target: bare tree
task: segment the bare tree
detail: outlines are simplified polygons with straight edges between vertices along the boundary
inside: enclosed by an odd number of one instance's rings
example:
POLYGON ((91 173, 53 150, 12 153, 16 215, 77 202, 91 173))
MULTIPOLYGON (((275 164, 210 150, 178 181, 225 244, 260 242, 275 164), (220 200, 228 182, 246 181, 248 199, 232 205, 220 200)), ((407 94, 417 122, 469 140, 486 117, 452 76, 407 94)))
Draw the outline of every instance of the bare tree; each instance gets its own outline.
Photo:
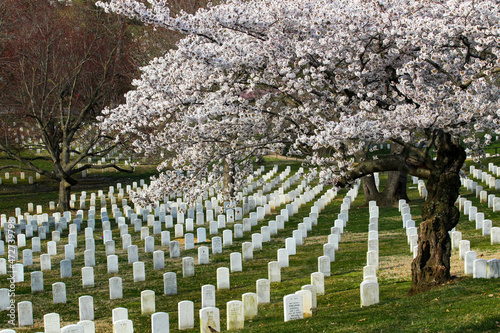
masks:
POLYGON ((0 157, 13 162, 3 165, 0 169, 14 168, 35 171, 59 183, 59 209, 68 210, 71 187, 77 183, 75 175, 85 170, 111 168, 121 171, 131 172, 132 168, 123 168, 113 163, 99 165, 89 162, 89 158, 105 156, 117 146, 111 135, 102 133, 95 123, 104 107, 117 104, 128 89, 136 67, 132 62, 135 42, 126 19, 104 13, 91 2, 78 2, 71 6, 58 2, 22 0, 5 0, 3 4, 0 21, 0 125, 2 136, 0 140, 0 157), (41 148, 39 155, 28 152, 32 148, 41 148))

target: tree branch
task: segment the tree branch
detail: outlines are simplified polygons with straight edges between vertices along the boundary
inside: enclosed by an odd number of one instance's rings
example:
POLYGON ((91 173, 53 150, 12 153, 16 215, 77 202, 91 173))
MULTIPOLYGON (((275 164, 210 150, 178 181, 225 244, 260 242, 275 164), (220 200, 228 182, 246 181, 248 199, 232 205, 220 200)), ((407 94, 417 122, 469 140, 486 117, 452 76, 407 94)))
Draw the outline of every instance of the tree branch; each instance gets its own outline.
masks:
POLYGON ((407 157, 400 155, 391 155, 375 160, 369 160, 361 162, 356 165, 351 169, 342 177, 338 180, 336 185, 342 187, 347 185, 351 181, 376 172, 395 171, 404 172, 411 175, 426 179, 430 177, 430 170, 423 165, 422 167, 415 167, 411 164, 409 162, 407 157))

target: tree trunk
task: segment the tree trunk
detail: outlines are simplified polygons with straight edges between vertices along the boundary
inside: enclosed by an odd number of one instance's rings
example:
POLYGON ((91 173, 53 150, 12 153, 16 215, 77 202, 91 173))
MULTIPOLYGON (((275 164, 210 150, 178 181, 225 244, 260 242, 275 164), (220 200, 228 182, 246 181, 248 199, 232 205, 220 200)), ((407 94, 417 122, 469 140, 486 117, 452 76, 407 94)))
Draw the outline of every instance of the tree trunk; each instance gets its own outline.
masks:
POLYGON ((224 165, 223 186, 223 191, 225 196, 230 198, 234 197, 234 166, 231 159, 227 158, 224 165))
POLYGON ((459 173, 466 157, 465 150, 446 133, 442 132, 437 134, 435 145, 437 149, 437 156, 426 186, 428 194, 422 210, 422 221, 419 228, 418 254, 412 263, 412 285, 409 294, 413 294, 427 290, 437 285, 445 283, 451 279, 450 270, 451 242, 449 233, 457 224, 459 220, 459 211, 455 204, 461 186, 459 173))
MULTIPOLYGON (((407 175, 405 172, 397 171, 390 171, 384 188, 381 192, 377 189, 373 175, 366 176, 361 178, 366 202, 372 201, 376 201, 378 206, 392 206, 401 199, 409 200, 407 193, 407 175)), ((391 154, 407 154, 403 147, 403 146, 393 143, 391 146, 391 154)))
POLYGON ((58 207, 59 205, 59 210, 63 211, 67 211, 70 210, 70 205, 71 189, 72 185, 67 181, 65 179, 61 179, 59 183, 59 200, 58 207))

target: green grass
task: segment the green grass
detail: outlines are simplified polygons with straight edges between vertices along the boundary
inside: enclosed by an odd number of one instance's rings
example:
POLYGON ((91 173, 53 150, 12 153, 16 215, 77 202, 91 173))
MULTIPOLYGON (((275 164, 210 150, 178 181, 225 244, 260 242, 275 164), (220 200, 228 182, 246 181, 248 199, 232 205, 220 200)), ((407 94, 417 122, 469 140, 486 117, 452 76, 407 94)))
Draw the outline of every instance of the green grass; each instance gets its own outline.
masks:
MULTIPOLYGON (((409 297, 411 256, 397 207, 380 208, 379 235, 380 269, 378 275, 380 287, 380 304, 360 309, 359 289, 366 260, 368 220, 368 210, 362 192, 351 206, 348 223, 331 269, 331 276, 325 278, 325 295, 318 297, 318 313, 311 318, 283 323, 283 297, 300 289, 302 285, 310 283, 310 274, 317 271, 317 257, 323 254, 322 247, 339 212, 345 189, 319 215, 318 224, 308 235, 303 246, 297 247, 297 255, 290 257, 290 267, 281 269, 282 282, 271 284, 271 303, 259 306, 258 317, 246 322, 244 332, 489 332, 500 332, 500 285, 498 280, 474 279, 463 275, 463 262, 458 259, 457 250, 453 251, 452 261, 454 280, 430 291, 409 297)), ((170 313, 170 332, 177 332, 177 303, 183 300, 193 300, 195 309, 195 328, 186 332, 199 332, 198 311, 201 305, 201 285, 216 284, 216 268, 229 266, 230 252, 241 251, 241 242, 251 241, 251 233, 246 232, 243 239, 233 239, 233 246, 224 249, 222 254, 210 255, 210 265, 195 265, 195 277, 182 278, 182 258, 170 259, 166 248, 161 248, 159 235, 155 237, 155 248, 165 250, 165 270, 153 270, 152 253, 144 253, 144 244, 140 239, 140 233, 134 233, 131 226, 132 243, 139 246, 139 260, 145 261, 147 282, 133 283, 132 265, 128 264, 126 251, 122 250, 117 226, 112 219, 113 235, 119 260, 119 274, 107 274, 105 249, 99 236, 101 231, 95 231, 96 245, 95 288, 81 288, 81 269, 84 263, 83 250, 85 246, 83 230, 79 235, 76 259, 73 263, 73 278, 61 279, 59 275, 59 260, 63 259, 65 238, 58 245, 58 255, 52 257, 52 270, 44 272, 44 292, 31 295, 29 273, 40 269, 39 255, 35 255, 34 265, 25 269, 25 282, 16 285, 16 301, 33 301, 35 326, 26 328, 16 328, 17 332, 43 332, 43 314, 59 312, 63 326, 78 322, 78 296, 89 295, 94 297, 95 319, 97 332, 111 332, 111 310, 117 307, 127 307, 136 332, 150 332, 150 315, 140 315, 140 292, 153 289, 156 293, 156 310, 170 313), (52 304, 51 284, 60 281, 66 283, 68 303, 64 306, 52 304), (108 278, 119 275, 123 280, 124 298, 117 300, 109 301, 108 278), (177 272, 178 296, 163 296, 163 276, 165 272, 177 272)), ((226 301, 241 300, 242 294, 255 291, 256 279, 267 278, 267 263, 277 259, 277 250, 284 247, 285 240, 308 213, 313 203, 309 203, 288 221, 285 228, 259 251, 254 252, 254 260, 243 262, 243 272, 230 273, 231 289, 216 291, 216 305, 220 309, 221 329, 226 330, 226 301)), ((462 231, 464 239, 471 240, 471 248, 487 259, 500 256, 500 245, 489 245, 489 237, 481 236, 473 223, 462 217, 456 229, 462 231)), ((420 222, 420 208, 423 202, 413 185, 409 185, 410 206, 413 218, 420 222)), ((470 198, 488 218, 493 219, 493 226, 500 226, 500 213, 493 213, 470 194, 463 192, 463 196, 470 198)), ((275 164, 280 164, 279 173, 289 163, 293 170, 298 170, 300 162, 269 159, 266 164, 266 172, 275 164)), ((9 207, 26 207, 21 198, 11 195, 9 207)), ((268 217, 256 227, 251 232, 257 232, 274 217, 268 217)), ((8 327, 5 311, 0 316, 0 327, 8 327)), ((197 256, 197 250, 181 251, 181 256, 197 256)), ((49 192, 38 194, 41 203, 47 203, 49 192)), ((0 280, 0 289, 7 286, 6 278, 0 280)), ((46 241, 42 241, 42 253, 46 253, 46 241)), ((142 174, 136 174, 134 179, 140 179, 142 174)), ((32 246, 28 240, 27 249, 32 246)), ((199 245, 211 245, 207 242, 199 245)))

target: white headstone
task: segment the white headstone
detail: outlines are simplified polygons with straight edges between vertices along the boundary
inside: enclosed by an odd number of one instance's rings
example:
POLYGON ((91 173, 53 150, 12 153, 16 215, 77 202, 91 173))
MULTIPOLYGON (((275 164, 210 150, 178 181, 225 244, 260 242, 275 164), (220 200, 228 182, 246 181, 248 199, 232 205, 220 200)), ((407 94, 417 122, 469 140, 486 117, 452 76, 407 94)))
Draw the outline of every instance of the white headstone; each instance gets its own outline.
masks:
POLYGON ((244 328, 244 315, 243 302, 241 301, 234 300, 226 303, 227 304, 226 308, 227 322, 227 330, 242 329, 244 328))
POLYGON ((33 310, 32 303, 28 301, 23 301, 18 303, 17 302, 18 324, 20 327, 25 326, 33 326, 34 321, 33 320, 33 310))
POLYGON ((194 328, 194 303, 191 301, 182 301, 178 303, 178 329, 181 330, 190 329, 194 328))
POLYGON ((118 260, 118 256, 116 255, 108 255, 107 258, 107 270, 108 274, 115 273, 116 273, 119 271, 118 260))
POLYGON ((193 276, 195 275, 195 271, 194 258, 190 257, 183 257, 182 260, 182 265, 183 277, 188 277, 193 276))
POLYGON ((487 261, 484 259, 475 259, 473 263, 473 278, 487 278, 487 261))
POLYGON ((123 298, 122 278, 120 277, 113 277, 109 279, 109 290, 110 298, 111 300, 115 299, 119 299, 123 298))
POLYGON ((229 268, 225 267, 220 267, 218 268, 217 269, 217 288, 218 290, 223 289, 230 289, 230 273, 229 268))
POLYGON ((44 333, 59 333, 61 332, 60 321, 60 317, 58 313, 51 313, 44 315, 44 333))
POLYGON ((146 281, 145 272, 145 263, 140 261, 137 261, 133 263, 133 272, 134 282, 146 281))
POLYGON ((330 276, 330 257, 326 256, 322 256, 318 257, 318 271, 323 273, 326 276, 330 276))
POLYGON ((199 310, 200 324, 200 333, 207 333, 216 332, 220 332, 220 318, 219 309, 215 307, 207 307, 199 310))
POLYGON ((242 271, 242 256, 240 252, 234 252, 230 254, 230 266, 231 272, 238 272, 242 271))
POLYGON ((281 274, 280 265, 278 261, 272 261, 268 263, 268 278, 270 282, 270 283, 274 283, 281 282, 281 274))
POLYGON ((283 297, 284 317, 285 322, 293 320, 302 319, 304 318, 303 309, 303 299, 301 295, 295 294, 291 294, 283 297))
POLYGON ((209 248, 206 246, 200 246, 198 249, 198 264, 200 265, 205 264, 209 264, 209 248))
POLYGON ((315 272, 311 274, 311 284, 315 286, 316 287, 317 295, 325 295, 324 274, 320 272, 315 272))
POLYGON ((154 270, 158 270, 166 268, 165 267, 165 258, 164 253, 162 250, 158 250, 153 252, 153 264, 154 270))
POLYGON ((155 304, 155 292, 151 290, 145 290, 141 292, 141 312, 143 315, 148 314, 152 314, 156 311, 155 304))
POLYGON ((57 282, 52 284, 53 303, 56 304, 61 304, 59 303, 65 304, 66 302, 66 287, 64 283, 61 282, 57 282))
POLYGON ((93 297, 91 296, 86 295, 84 296, 80 296, 79 299, 79 315, 80 321, 87 320, 94 320, 94 306, 93 297))
POLYGON ((244 293, 242 296, 243 307, 244 315, 244 319, 247 320, 252 319, 257 316, 258 312, 258 298, 256 293, 244 293))
POLYGON ((216 305, 216 291, 215 286, 207 284, 208 285, 203 285, 201 289, 201 306, 202 308, 207 307, 215 307, 216 305))
POLYGON ((120 307, 118 308, 114 308, 112 311, 112 321, 113 323, 120 320, 128 319, 128 309, 126 308, 120 307))
POLYGON ((34 271, 36 272, 31 272, 31 292, 34 293, 39 292, 43 292, 44 288, 43 283, 43 272, 39 271, 34 271))
POLYGON ((152 314, 151 319, 152 331, 150 332, 155 333, 169 333, 169 317, 168 313, 162 312, 159 312, 152 314))
POLYGON ((81 271, 82 273, 82 283, 83 287, 94 287, 94 268, 92 267, 82 267, 81 271))
POLYGON ((360 289, 361 307, 366 306, 368 306, 379 303, 379 286, 377 281, 371 280, 365 280, 360 284, 360 289))
POLYGON ((464 262, 464 274, 468 275, 472 275, 473 273, 473 264, 474 262, 477 258, 477 253, 474 251, 468 251, 465 253, 464 262))
POLYGON ((256 282, 256 291, 258 298, 258 304, 261 304, 270 303, 270 283, 268 279, 258 279, 256 282))
POLYGON ((242 245, 242 259, 245 261, 254 259, 253 258, 253 244, 250 242, 243 242, 242 245))
POLYGON ((176 295, 177 293, 177 282, 176 273, 174 272, 166 272, 168 273, 164 273, 163 277, 164 281, 164 295, 168 296, 171 295, 176 295))
POLYGON ((500 278, 500 259, 491 259, 487 261, 487 265, 488 265, 487 269, 488 275, 487 273, 488 278, 500 278))

